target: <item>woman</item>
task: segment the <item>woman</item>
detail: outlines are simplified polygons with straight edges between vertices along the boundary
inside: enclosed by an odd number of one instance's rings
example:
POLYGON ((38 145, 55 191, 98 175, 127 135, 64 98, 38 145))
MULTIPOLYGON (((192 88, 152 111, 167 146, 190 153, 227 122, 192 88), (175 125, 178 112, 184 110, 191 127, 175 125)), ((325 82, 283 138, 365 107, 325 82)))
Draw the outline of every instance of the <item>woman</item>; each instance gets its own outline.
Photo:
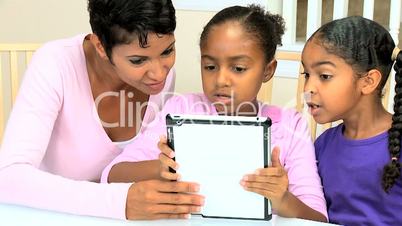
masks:
POLYGON ((7 126, 0 154, 0 202, 17 204, 77 214, 127 219, 184 218, 202 203, 202 196, 186 194, 197 190, 197 184, 155 181, 148 181, 136 183, 98 184, 103 168, 120 153, 122 148, 133 140, 138 132, 144 129, 146 124, 151 122, 166 98, 163 93, 173 91, 175 51, 174 47, 175 11, 170 0, 88 0, 88 7, 91 26, 94 34, 84 35, 48 43, 36 52, 27 71, 7 126))

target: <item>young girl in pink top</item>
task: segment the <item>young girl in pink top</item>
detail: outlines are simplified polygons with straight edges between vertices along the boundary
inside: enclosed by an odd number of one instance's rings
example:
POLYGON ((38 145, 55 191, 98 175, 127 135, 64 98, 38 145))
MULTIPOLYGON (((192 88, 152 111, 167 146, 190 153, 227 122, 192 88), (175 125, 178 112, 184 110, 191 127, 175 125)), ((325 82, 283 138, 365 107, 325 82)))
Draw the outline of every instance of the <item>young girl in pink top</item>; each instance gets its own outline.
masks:
MULTIPOLYGON (((220 114, 231 115, 249 115, 270 117, 272 121, 272 146, 276 147, 272 154, 272 166, 264 169, 258 169, 256 174, 245 176, 240 183, 246 190, 260 194, 270 199, 274 209, 281 216, 302 218, 320 221, 326 221, 326 208, 319 176, 317 172, 313 145, 309 134, 307 124, 297 112, 263 104, 257 101, 256 97, 262 83, 269 81, 273 76, 277 63, 274 57, 277 45, 281 43, 281 36, 284 31, 284 22, 280 16, 267 13, 258 6, 245 7, 235 6, 223 10, 216 14, 205 27, 200 39, 202 79, 204 94, 190 94, 172 97, 166 104, 159 116, 159 121, 149 125, 132 145, 128 145, 120 156, 115 159, 105 170, 102 177, 104 181, 126 181, 139 180, 138 175, 141 169, 138 165, 140 161, 145 164, 144 160, 154 160, 156 175, 149 176, 159 177, 159 163, 158 158, 162 149, 161 159, 164 166, 176 167, 176 163, 168 157, 174 152, 167 147, 165 138, 158 144, 160 134, 166 134, 165 117, 166 113, 178 113, 216 115, 220 114), (131 171, 117 172, 120 165, 131 165, 131 171)), ((161 176, 166 179, 177 179, 178 175, 162 171, 161 176)))

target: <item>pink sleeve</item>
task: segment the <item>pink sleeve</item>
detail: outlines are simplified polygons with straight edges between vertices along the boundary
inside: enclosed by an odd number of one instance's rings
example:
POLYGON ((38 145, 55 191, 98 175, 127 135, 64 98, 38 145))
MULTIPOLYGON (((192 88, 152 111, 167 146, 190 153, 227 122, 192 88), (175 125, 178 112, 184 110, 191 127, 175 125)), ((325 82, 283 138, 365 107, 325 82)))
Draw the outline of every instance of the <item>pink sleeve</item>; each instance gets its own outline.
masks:
POLYGON ((283 157, 282 163, 286 163, 284 166, 288 173, 289 181, 289 191, 310 207, 323 214, 328 218, 327 213, 326 202, 323 194, 323 190, 320 177, 319 176, 317 168, 314 148, 306 120, 298 113, 289 109, 288 111, 284 111, 282 121, 285 125, 281 126, 287 131, 285 139, 287 141, 285 145, 287 152, 283 157))
POLYGON ((150 160, 158 159, 160 151, 157 145, 161 135, 166 135, 166 120, 165 118, 167 113, 174 113, 179 111, 180 107, 180 97, 171 97, 166 103, 161 111, 156 114, 155 120, 148 124, 145 129, 140 132, 137 136, 133 142, 126 146, 121 154, 119 155, 103 170, 101 178, 101 183, 107 183, 109 174, 113 166, 119 163, 124 162, 134 162, 150 160))
POLYGON ((63 104, 63 83, 60 69, 58 64, 59 60, 55 59, 51 53, 51 47, 47 46, 36 52, 26 73, 11 115, 10 116, 0 152, 0 202, 10 203, 76 214, 125 219, 125 206, 127 193, 130 184, 121 184, 105 185, 84 181, 78 181, 51 174, 39 169, 46 152, 53 128, 63 104))

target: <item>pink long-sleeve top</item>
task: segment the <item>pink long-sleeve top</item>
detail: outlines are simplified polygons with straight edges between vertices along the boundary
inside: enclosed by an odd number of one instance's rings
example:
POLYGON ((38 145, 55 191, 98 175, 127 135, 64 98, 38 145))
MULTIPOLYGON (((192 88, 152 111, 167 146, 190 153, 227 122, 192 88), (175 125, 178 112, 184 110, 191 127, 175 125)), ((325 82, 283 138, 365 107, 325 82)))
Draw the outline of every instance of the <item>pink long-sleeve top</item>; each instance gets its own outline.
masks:
MULTIPOLYGON (((293 110, 287 110, 272 106, 259 103, 258 116, 271 118, 272 123, 271 130, 271 147, 280 147, 280 161, 288 173, 289 185, 289 191, 310 207, 319 212, 327 216, 327 210, 322 188, 321 181, 317 170, 314 147, 312 142, 307 124, 300 114, 293 110)), ((108 165, 103 172, 101 181, 106 183, 111 168, 116 164, 120 162, 132 162, 157 159, 161 151, 156 147, 161 135, 166 135, 166 123, 165 118, 166 114, 181 114, 217 115, 216 109, 204 94, 187 94, 185 95, 171 97, 164 106, 154 121, 148 125, 146 130, 142 131, 131 144, 127 145, 121 154, 108 165)))
MULTIPOLYGON (((0 153, 0 202, 16 204, 76 214, 125 219, 126 198, 130 183, 99 184, 102 169, 123 151, 107 135, 98 116, 89 81, 83 47, 84 34, 72 38, 50 42, 37 50, 24 76, 24 80, 20 88, 19 93, 8 122, 0 153)), ((156 112, 164 102, 165 92, 174 90, 174 70, 171 70, 162 94, 151 96, 149 100, 153 107, 145 112, 144 123, 154 120, 156 112)))

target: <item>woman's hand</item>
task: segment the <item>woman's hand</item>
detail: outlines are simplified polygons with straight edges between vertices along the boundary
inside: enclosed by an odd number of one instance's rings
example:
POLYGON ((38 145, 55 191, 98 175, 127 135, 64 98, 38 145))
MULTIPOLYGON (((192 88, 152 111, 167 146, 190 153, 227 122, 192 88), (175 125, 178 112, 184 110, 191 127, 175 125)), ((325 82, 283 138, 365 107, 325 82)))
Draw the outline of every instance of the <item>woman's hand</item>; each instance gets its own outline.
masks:
POLYGON ((271 200, 273 208, 277 210, 280 209, 281 204, 285 201, 288 194, 288 187, 289 183, 287 173, 281 164, 279 159, 280 151, 278 147, 275 147, 272 152, 272 165, 266 168, 256 170, 255 174, 245 175, 240 183, 244 188, 245 190, 257 193, 271 200))
POLYGON ((168 146, 167 142, 167 138, 163 135, 158 143, 158 148, 159 148, 161 152, 159 156, 159 158, 161 165, 160 175, 163 179, 176 181, 180 179, 180 175, 177 173, 173 173, 169 171, 169 167, 175 170, 177 170, 179 166, 173 159, 175 155, 174 151, 168 146))
POLYGON ((200 212, 200 208, 204 203, 204 197, 195 193, 199 191, 199 185, 194 183, 182 182, 175 182, 155 180, 149 180, 132 184, 128 191, 126 203, 126 218, 130 220, 162 219, 173 218, 189 218, 191 213, 195 213, 200 212))

